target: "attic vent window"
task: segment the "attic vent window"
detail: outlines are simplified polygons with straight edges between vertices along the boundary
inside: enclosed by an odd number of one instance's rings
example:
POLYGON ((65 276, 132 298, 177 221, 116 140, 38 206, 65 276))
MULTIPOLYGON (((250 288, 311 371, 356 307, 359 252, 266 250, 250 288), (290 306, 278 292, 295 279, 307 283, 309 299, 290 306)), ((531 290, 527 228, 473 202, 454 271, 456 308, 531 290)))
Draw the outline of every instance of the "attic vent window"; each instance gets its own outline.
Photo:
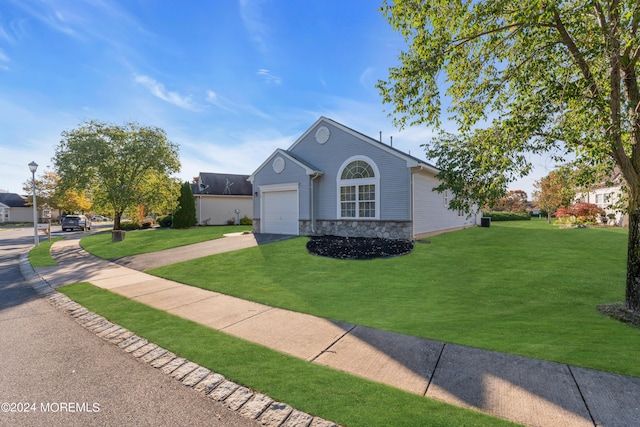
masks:
POLYGON ((273 160, 272 167, 275 173, 279 174, 284 170, 285 166, 285 161, 280 155, 273 160))
POLYGON ((330 136, 330 132, 329 130, 326 126, 322 126, 316 131, 315 136, 316 141, 320 144, 323 144, 327 142, 330 136))

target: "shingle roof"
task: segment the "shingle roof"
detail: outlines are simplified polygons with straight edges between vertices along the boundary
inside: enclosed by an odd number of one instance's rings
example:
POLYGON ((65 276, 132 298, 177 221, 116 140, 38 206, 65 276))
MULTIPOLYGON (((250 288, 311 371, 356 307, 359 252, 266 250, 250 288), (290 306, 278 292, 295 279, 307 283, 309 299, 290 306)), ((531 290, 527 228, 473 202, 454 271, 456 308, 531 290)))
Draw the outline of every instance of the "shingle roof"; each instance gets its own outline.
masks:
POLYGON ((214 173, 204 173, 200 172, 198 183, 191 184, 193 195, 226 195, 251 196, 253 192, 251 183, 247 181, 249 175, 228 174, 214 173))
POLYGON ((13 193, 0 193, 0 203, 1 203, 9 207, 27 207, 32 206, 27 203, 27 199, 17 194, 13 193))

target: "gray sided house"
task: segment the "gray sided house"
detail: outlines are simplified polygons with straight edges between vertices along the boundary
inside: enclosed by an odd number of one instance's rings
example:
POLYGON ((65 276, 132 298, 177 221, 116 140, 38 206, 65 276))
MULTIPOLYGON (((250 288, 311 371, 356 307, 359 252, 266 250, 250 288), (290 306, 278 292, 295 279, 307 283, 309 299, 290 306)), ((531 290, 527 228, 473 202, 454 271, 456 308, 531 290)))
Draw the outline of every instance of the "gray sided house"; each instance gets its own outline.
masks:
POLYGON ((0 193, 0 223, 5 222, 33 222, 33 208, 29 199, 26 197, 13 193, 0 193))
POLYGON ((476 218, 448 209, 449 195, 432 190, 440 184, 436 176, 438 171, 434 166, 322 116, 287 150, 278 149, 262 163, 249 179, 253 185, 253 232, 299 235, 336 235, 354 237, 379 237, 397 239, 413 239, 475 225, 476 218))
POLYGON ((247 180, 249 176, 247 175, 212 173, 200 173, 191 185, 195 200, 197 221, 198 225, 225 225, 231 223, 237 224, 243 216, 252 217, 253 207, 252 186, 247 180))

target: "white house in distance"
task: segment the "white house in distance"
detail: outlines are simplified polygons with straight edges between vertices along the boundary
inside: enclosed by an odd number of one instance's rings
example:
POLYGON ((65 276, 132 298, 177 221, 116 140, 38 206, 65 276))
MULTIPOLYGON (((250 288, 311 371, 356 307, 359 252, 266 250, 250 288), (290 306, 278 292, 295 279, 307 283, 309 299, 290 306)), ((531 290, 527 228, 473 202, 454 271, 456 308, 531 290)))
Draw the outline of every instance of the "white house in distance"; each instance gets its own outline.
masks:
POLYGON ((592 203, 603 209, 607 215, 611 214, 615 216, 613 223, 609 222, 609 225, 615 225, 624 227, 628 227, 628 216, 622 213, 620 206, 623 193, 622 187, 624 184, 624 180, 619 169, 616 166, 605 182, 600 183, 593 185, 587 192, 580 192, 575 195, 578 202, 592 203))
POLYGON ((264 161, 249 178, 253 186, 253 229, 255 233, 269 233, 299 235, 334 235, 354 237, 379 237, 397 239, 416 239, 443 232, 474 226, 479 218, 448 209, 449 195, 432 190, 440 184, 436 176, 438 168, 325 117, 321 117, 286 150, 278 149, 264 161))
POLYGON ((253 208, 252 185, 247 181, 248 175, 212 173, 200 173, 191 185, 195 200, 196 214, 198 225, 225 225, 231 223, 238 224, 240 219, 246 216, 251 219, 253 208))

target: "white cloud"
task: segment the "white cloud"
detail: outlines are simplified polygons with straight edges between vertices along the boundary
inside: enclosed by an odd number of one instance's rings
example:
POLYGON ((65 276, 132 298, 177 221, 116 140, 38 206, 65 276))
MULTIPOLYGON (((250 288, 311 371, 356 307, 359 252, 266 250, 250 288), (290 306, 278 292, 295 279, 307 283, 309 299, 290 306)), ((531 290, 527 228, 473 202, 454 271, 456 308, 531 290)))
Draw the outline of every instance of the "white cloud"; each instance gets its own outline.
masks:
POLYGON ((33 18, 37 20, 46 26, 53 30, 75 38, 83 38, 73 27, 74 21, 76 21, 75 17, 68 13, 65 13, 51 2, 47 1, 40 2, 36 4, 23 1, 15 1, 14 5, 19 7, 33 18))
POLYGON ((148 76, 142 75, 135 75, 135 81, 144 86, 155 96, 164 101, 185 109, 193 111, 198 111, 198 108, 192 102, 190 96, 183 96, 176 92, 167 90, 163 84, 148 76))
POLYGON ((233 102, 226 98, 211 90, 207 90, 205 101, 224 110, 235 114, 246 113, 265 119, 271 119, 270 115, 251 105, 244 105, 233 102))
POLYGON ((239 3, 240 14, 245 30, 249 33, 250 39, 254 42, 261 53, 266 53, 268 52, 266 39, 268 35, 268 28, 263 21, 264 14, 262 5, 265 2, 261 0, 240 0, 239 3))
POLYGON ((8 42, 13 42, 12 38, 10 37, 6 31, 3 26, 0 26, 0 38, 1 38, 8 42))
POLYGON ((218 101, 218 96, 215 92, 211 90, 207 90, 206 93, 207 96, 206 97, 207 102, 209 102, 217 105, 218 101))
POLYGON ((191 142, 180 141, 181 149, 181 179, 187 180, 201 172, 232 173, 239 174, 250 174, 262 164, 273 151, 278 148, 288 148, 299 135, 285 136, 266 131, 269 135, 262 135, 263 132, 248 132, 235 137, 240 141, 233 145, 224 145, 208 142, 191 142))
POLYGON ((10 59, 1 48, 0 51, 0 70, 9 71, 9 66, 5 64, 11 61, 10 60, 10 59))
POLYGON ((282 79, 278 76, 271 74, 270 70, 266 69, 259 69, 256 74, 260 76, 266 83, 280 85, 282 81, 282 79))
POLYGON ((205 100, 209 103, 229 112, 236 113, 237 107, 223 97, 211 90, 206 90, 206 96, 205 100))
POLYGON ((361 85, 365 88, 369 90, 375 88, 375 78, 373 74, 375 69, 372 67, 367 67, 361 74, 359 80, 361 85))

